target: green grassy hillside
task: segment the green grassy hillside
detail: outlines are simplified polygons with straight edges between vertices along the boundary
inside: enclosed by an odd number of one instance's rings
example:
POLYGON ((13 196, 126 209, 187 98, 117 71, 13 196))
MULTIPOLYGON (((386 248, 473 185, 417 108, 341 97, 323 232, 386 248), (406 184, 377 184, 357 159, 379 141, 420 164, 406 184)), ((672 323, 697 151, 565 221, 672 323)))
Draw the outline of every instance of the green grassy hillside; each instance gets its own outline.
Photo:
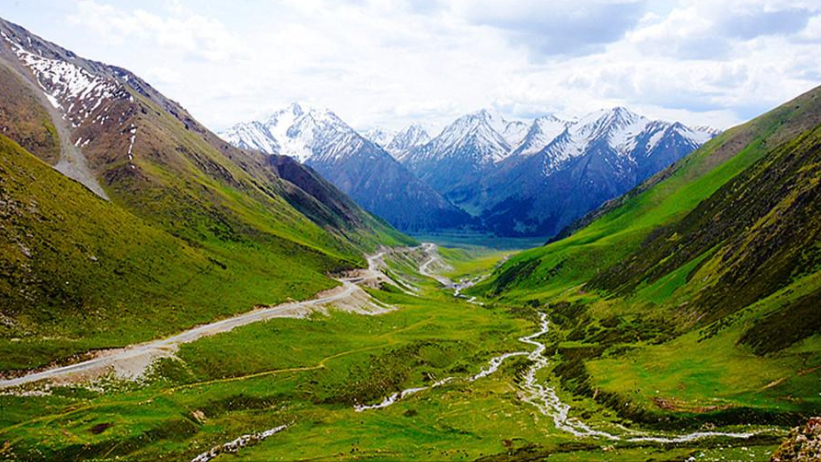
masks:
MULTIPOLYGON (((217 243, 228 242, 240 245, 266 244, 271 239, 283 239, 348 262, 349 266, 362 264, 361 251, 365 248, 374 248, 379 240, 370 228, 364 226, 350 230, 363 242, 355 243, 331 234, 311 220, 289 204, 285 197, 287 183, 266 167, 265 159, 249 152, 240 164, 218 150, 196 131, 188 130, 177 118, 159 109, 153 101, 137 96, 139 110, 135 110, 121 125, 138 127, 133 149, 134 161, 126 159, 127 145, 120 148, 120 155, 100 168, 106 189, 115 201, 145 219, 188 241, 217 243)), ((94 135, 96 140, 87 151, 89 158, 102 157, 100 150, 116 151, 118 142, 125 141, 117 131, 106 130, 94 135)), ((386 234, 389 228, 383 224, 378 225, 386 234)), ((355 209, 361 216, 366 213, 355 209)), ((377 226, 376 219, 369 222, 377 226)))
POLYGON ((622 417, 652 425, 683 425, 705 423, 792 423, 821 410, 817 389, 821 364, 821 319, 818 308, 821 296, 821 256, 819 252, 821 157, 821 89, 816 89, 750 122, 728 131, 624 197, 604 206, 552 243, 514 256, 475 291, 508 302, 546 306, 554 323, 555 372, 565 389, 617 411, 622 417))
POLYGON ((726 131, 689 156, 649 180, 621 198, 606 204, 549 244, 516 255, 498 271, 495 278, 479 287, 478 291, 515 301, 548 300, 561 295, 565 298, 583 297, 586 292, 577 290, 597 274, 607 269, 641 247, 643 242, 655 231, 680 220, 729 181, 786 141, 821 123, 821 89, 815 89, 750 122, 726 131))
POLYGON ((2 199, 0 289, 4 301, 0 329, 0 368, 5 370, 32 367, 94 348, 119 346, 167 334, 195 324, 253 308, 257 304, 272 304, 288 298, 305 298, 336 283, 323 274, 348 264, 344 261, 273 235, 257 242, 217 240, 190 243, 152 226, 122 208, 98 198, 79 184, 61 175, 5 137, 0 142, 0 195, 2 199))
MULTIPOLYGON (((14 208, 14 221, 5 225, 7 236, 2 288, 9 301, 3 308, 2 370, 34 367, 94 348, 119 346, 169 333, 205 321, 292 298, 304 298, 336 284, 326 274, 365 264, 362 253, 376 247, 413 241, 362 211, 346 197, 332 209, 324 204, 340 193, 313 177, 314 184, 325 188, 319 199, 266 169, 263 158, 251 166, 234 163, 197 135, 181 128, 176 120, 155 111, 156 120, 139 120, 142 138, 134 147, 136 169, 117 159, 105 164, 104 183, 114 203, 106 203, 5 139, 2 160, 9 172, 1 178, 8 204, 39 204, 14 208), (34 257, 21 256, 20 248, 26 248, 34 257), (358 219, 347 221, 342 211, 358 219)), ((101 131, 96 135, 99 143, 114 133, 101 131)))

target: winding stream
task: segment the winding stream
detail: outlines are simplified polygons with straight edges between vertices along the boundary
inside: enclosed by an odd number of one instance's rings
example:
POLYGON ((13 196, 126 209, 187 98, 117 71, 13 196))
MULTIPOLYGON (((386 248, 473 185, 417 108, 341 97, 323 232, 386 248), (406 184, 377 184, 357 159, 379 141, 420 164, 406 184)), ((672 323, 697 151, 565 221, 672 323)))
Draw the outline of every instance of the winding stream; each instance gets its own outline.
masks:
MULTIPOLYGON (((615 441, 634 442, 680 443, 713 437, 723 437, 745 439, 769 431, 765 429, 745 432, 702 431, 679 435, 636 431, 625 428, 624 434, 617 434, 595 429, 577 418, 569 418, 570 406, 562 401, 554 389, 539 382, 536 374, 549 365, 549 361, 544 355, 547 345, 535 340, 549 331, 549 321, 546 313, 540 313, 540 328, 535 333, 519 338, 520 342, 535 347, 531 352, 519 351, 506 353, 493 358, 489 361, 488 366, 475 375, 467 378, 459 379, 449 377, 424 387, 411 388, 392 394, 378 404, 354 406, 357 412, 386 408, 411 395, 456 381, 472 382, 494 374, 509 357, 526 356, 531 362, 521 386, 523 401, 532 405, 543 415, 551 419, 557 428, 578 437, 602 438, 615 441)), ((431 258, 420 267, 420 274, 433 277, 426 270, 436 260, 431 254, 431 258)), ((429 254, 435 251, 435 246, 431 243, 424 248, 429 254)))
POLYGON ((216 446, 192 459, 191 462, 207 462, 224 453, 236 453, 241 449, 258 443, 286 429, 289 425, 282 425, 259 433, 243 435, 229 442, 216 446))

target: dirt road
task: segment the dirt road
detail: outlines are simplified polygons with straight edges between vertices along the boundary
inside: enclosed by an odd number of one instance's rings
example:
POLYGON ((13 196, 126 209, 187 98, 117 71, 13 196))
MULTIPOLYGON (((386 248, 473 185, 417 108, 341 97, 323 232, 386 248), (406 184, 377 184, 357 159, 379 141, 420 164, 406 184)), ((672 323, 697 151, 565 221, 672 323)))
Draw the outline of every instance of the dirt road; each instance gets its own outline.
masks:
POLYGON ((438 253, 438 247, 432 243, 423 243, 421 246, 428 256, 428 260, 421 264, 419 268, 419 273, 425 276, 433 278, 446 288, 452 288, 454 284, 449 278, 436 273, 431 273, 431 268, 437 266, 441 267, 446 266, 442 260, 438 253))
POLYGON ((4 380, 0 380, 0 389, 8 388, 45 380, 61 383, 70 383, 94 379, 112 371, 119 377, 132 378, 141 376, 156 359, 173 356, 181 344, 190 343, 204 337, 230 331, 238 327, 265 320, 284 317, 299 318, 332 305, 336 308, 366 314, 379 314, 389 311, 390 308, 376 302, 358 286, 385 277, 379 269, 384 255, 384 251, 368 257, 368 269, 359 271, 355 277, 339 279, 342 285, 320 294, 316 298, 306 301, 286 303, 271 307, 259 309, 211 323, 195 327, 172 336, 102 353, 98 357, 71 365, 40 371, 16 378, 4 380))

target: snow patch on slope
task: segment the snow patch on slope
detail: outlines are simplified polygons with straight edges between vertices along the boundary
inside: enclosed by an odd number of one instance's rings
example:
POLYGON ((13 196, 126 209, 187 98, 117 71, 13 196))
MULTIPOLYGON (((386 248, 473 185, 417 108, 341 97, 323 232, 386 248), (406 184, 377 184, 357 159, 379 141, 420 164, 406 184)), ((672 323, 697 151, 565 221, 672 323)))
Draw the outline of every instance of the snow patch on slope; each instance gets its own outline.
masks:
POLYGON ((57 109, 64 109, 76 126, 87 118, 107 99, 113 97, 121 86, 109 80, 92 74, 78 66, 67 61, 47 58, 28 51, 20 44, 9 38, 6 34, 2 33, 3 39, 11 45, 14 52, 23 64, 31 70, 49 102, 57 109))
POLYGON ((536 118, 523 138, 514 148, 512 155, 529 156, 537 153, 542 150, 566 130, 573 122, 560 119, 551 115, 536 118))
POLYGON ((260 151, 269 154, 273 154, 279 152, 280 146, 263 124, 255 122, 237 124, 228 131, 220 134, 222 138, 232 144, 245 149, 251 149, 260 151))

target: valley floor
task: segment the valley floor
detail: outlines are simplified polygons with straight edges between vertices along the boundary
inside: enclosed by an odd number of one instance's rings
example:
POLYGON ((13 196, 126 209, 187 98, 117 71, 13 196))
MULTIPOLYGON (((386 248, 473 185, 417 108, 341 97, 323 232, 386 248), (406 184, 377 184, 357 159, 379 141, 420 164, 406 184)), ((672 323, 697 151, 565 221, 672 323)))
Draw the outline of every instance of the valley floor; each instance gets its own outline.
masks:
MULTIPOLYGON (((0 383, 0 460, 233 460, 232 451, 242 460, 681 460, 767 460, 785 430, 771 427, 687 428, 664 431, 640 428, 591 400, 563 391, 552 371, 548 317, 534 308, 503 306, 453 295, 468 281, 475 281, 503 257, 504 253, 441 249, 427 245, 411 249, 394 249, 369 258, 369 272, 345 276, 342 289, 307 302, 287 304, 289 317, 280 317, 282 306, 235 317, 173 337, 165 354, 151 357, 152 364, 139 379, 118 376, 115 368, 96 373, 92 383, 76 378, 70 382, 45 383, 26 380, 0 383), (461 279, 453 284, 444 275, 461 279)), ((56 371, 42 378, 68 377, 70 371, 56 371)))

